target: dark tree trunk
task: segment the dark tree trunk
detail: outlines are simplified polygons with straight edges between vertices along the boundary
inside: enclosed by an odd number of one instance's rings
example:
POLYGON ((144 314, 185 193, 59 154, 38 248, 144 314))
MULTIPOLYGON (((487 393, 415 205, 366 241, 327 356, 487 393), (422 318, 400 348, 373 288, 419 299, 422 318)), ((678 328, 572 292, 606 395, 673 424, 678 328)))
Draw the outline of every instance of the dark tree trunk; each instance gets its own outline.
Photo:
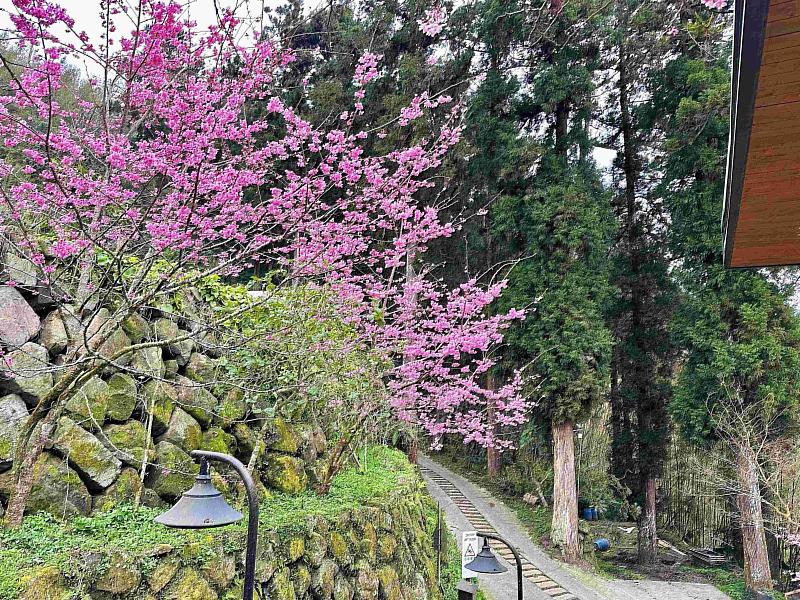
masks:
MULTIPOLYGON (((487 447, 487 473, 490 479, 496 478, 500 473, 500 454, 494 446, 487 447)), ((494 437, 497 433, 497 426, 495 418, 495 407, 491 402, 488 406, 487 417, 489 429, 494 437)), ((487 373, 487 389, 494 391, 497 385, 494 373, 487 373)))
POLYGON ((575 465, 574 424, 571 420, 555 423, 552 426, 554 462, 553 512, 551 534, 551 541, 560 548, 563 558, 570 562, 576 562, 580 557, 580 548, 578 534, 578 508, 575 465))
POLYGON ((762 502, 757 459, 752 449, 744 445, 740 445, 734 448, 738 483, 737 503, 742 537, 745 583, 750 591, 771 591, 773 587, 762 509, 762 502))
POLYGON ((656 496, 657 486, 655 477, 647 477, 643 483, 643 488, 644 496, 642 513, 639 521, 638 544, 638 560, 640 564, 653 564, 657 562, 658 558, 658 539, 656 521, 656 496))

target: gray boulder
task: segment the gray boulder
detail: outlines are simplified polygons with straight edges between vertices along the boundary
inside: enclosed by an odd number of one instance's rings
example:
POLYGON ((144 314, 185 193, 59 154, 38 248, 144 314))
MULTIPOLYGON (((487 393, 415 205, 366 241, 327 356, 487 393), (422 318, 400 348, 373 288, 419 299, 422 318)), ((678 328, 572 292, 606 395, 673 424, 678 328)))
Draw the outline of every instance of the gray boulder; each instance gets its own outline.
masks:
POLYGON ((64 323, 58 311, 54 310, 48 314, 42 322, 42 328, 39 340, 40 344, 47 348, 51 355, 56 355, 62 353, 67 347, 69 340, 64 323))
POLYGON ((122 322, 122 328, 133 344, 138 344, 150 338, 152 333, 149 323, 144 318, 138 314, 135 313, 129 316, 122 322))
POLYGON ((102 426, 105 420, 109 395, 109 387, 107 383, 95 375, 80 387, 67 402, 65 407, 70 416, 82 425, 88 428, 96 428, 102 426))
POLYGON ((153 422, 152 430, 154 435, 158 436, 165 432, 169 425, 170 420, 175 407, 178 402, 177 393, 173 386, 165 382, 154 380, 150 380, 141 388, 145 414, 152 412, 153 422))
POLYGON ((160 441, 156 447, 156 466, 151 469, 146 480, 146 487, 153 489, 160 496, 169 500, 174 500, 193 486, 195 475, 200 468, 189 455, 177 446, 167 441, 160 441))
POLYGON ((38 334, 40 326, 40 319, 17 290, 9 286, 0 286, 0 343, 8 347, 16 348, 21 346, 38 334))
POLYGON ((198 352, 193 352, 186 366, 186 376, 192 380, 201 383, 208 383, 214 380, 215 372, 215 362, 210 358, 198 352))
POLYGON ((198 422, 190 415, 180 408, 175 408, 171 416, 167 429, 158 441, 167 441, 189 452, 200 448, 202 441, 202 431, 198 422))
POLYGON ((94 492, 100 492, 112 485, 121 472, 122 464, 96 437, 82 428, 68 417, 60 417, 54 437, 54 448, 68 460, 70 466, 77 471, 88 488, 94 492))
POLYGON ((146 347, 135 351, 131 364, 131 368, 139 374, 145 377, 156 378, 162 378, 165 373, 165 366, 162 357, 162 351, 160 347, 146 347))
MULTIPOLYGON (((33 483, 30 495, 26 503, 25 512, 29 514, 40 512, 49 512, 58 518, 88 515, 91 509, 92 501, 91 495, 76 472, 69 467, 65 460, 44 452, 37 460, 34 466, 33 483)), ((13 483, 13 478, 10 472, 3 474, 2 491, 4 495, 9 496, 13 483)))
POLYGON ((181 407, 205 427, 209 425, 217 405, 217 400, 213 394, 204 386, 184 377, 178 375, 175 379, 175 383, 178 396, 178 401, 181 407))
POLYGON ((23 422, 28 418, 28 410, 22 398, 17 395, 12 394, 0 398, 0 472, 6 471, 12 466, 14 454, 16 450, 18 438, 22 428, 23 422))
MULTIPOLYGON (((87 328, 86 335, 86 339, 91 346, 95 341, 104 336, 108 336, 106 340, 101 344, 97 351, 99 355, 106 359, 110 359, 118 353, 131 345, 131 340, 120 326, 115 327, 111 317, 110 312, 106 309, 102 307, 94 316, 91 320, 87 328)), ((116 364, 124 366, 129 364, 132 358, 130 354, 125 354, 113 360, 116 364)))
POLYGON ((10 250, 5 253, 3 261, 3 274, 6 279, 13 280, 19 285, 26 287, 34 287, 37 282, 37 269, 33 262, 10 250))
POLYGON ((108 381, 108 396, 106 416, 112 421, 123 422, 129 419, 136 405, 137 393, 136 381, 129 375, 122 373, 114 373, 108 381))
POLYGON ((9 353, 6 363, 6 380, 0 383, 0 387, 8 392, 20 395, 29 406, 34 406, 53 386, 53 376, 49 361, 49 355, 47 349, 32 342, 26 342, 19 349, 9 353))
POLYGON ((103 429, 106 444, 119 460, 126 465, 137 468, 141 467, 143 461, 145 449, 149 449, 150 453, 149 457, 152 461, 154 445, 145 427, 140 421, 131 420, 125 423, 106 425, 103 429))

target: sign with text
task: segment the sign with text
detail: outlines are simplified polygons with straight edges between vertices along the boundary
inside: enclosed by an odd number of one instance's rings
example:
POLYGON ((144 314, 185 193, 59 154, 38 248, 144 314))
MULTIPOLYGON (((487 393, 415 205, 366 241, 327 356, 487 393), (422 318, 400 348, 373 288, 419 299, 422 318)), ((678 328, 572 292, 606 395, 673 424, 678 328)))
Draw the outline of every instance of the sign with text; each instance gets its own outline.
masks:
POLYGON ((466 568, 466 565, 475 559, 481 548, 483 540, 475 531, 466 531, 462 533, 461 559, 462 561, 462 578, 466 579, 473 577, 477 577, 478 574, 466 568))

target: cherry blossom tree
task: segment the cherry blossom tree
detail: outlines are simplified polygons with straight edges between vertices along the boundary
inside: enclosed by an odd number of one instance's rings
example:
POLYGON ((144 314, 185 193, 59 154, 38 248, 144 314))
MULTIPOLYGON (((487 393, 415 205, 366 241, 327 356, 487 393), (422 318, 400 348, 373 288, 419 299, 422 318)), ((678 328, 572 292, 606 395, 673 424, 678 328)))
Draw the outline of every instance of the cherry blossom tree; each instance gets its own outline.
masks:
MULTIPOLYGON (((0 50, 9 90, 0 97, 0 133, 5 142, 0 158, 0 237, 36 270, 28 291, 50 299, 86 327, 52 388, 33 407, 21 437, 15 461, 16 489, 6 515, 10 523, 19 523, 31 485, 33 464, 47 442, 47 431, 77 387, 104 368, 131 369, 130 356, 138 350, 193 340, 213 348, 220 332, 288 286, 307 285, 331 290, 338 315, 355 330, 359 342, 386 356, 386 378, 397 417, 414 421, 435 438, 450 432, 487 446, 508 447, 486 424, 486 407, 492 404, 496 422, 515 425, 525 418, 519 377, 494 391, 480 387, 481 375, 494 365, 491 356, 509 322, 524 316, 518 311, 488 316, 486 309, 504 289, 502 281, 487 288, 472 280, 451 291, 427 268, 408 269, 435 239, 451 235, 458 224, 442 222, 438 205, 421 203, 422 192, 443 184, 436 171, 460 135, 460 108, 444 95, 419 95, 393 119, 362 130, 354 126, 372 82, 380 76, 380 57, 365 52, 353 73, 353 108, 321 128, 315 128, 281 100, 281 76, 293 67, 294 55, 228 10, 205 32, 185 17, 187 1, 100 2, 106 32, 99 44, 91 39, 55 0, 13 0, 12 29, 5 34, 15 51, 0 50), (223 316, 196 318, 187 334, 115 347, 110 343, 122 324, 142 311, 163 309, 164 298, 190 298, 188 291, 209 275, 236 276, 256 264, 270 271, 270 293, 223 316), (434 120, 430 136, 382 155, 370 155, 368 141, 421 119, 434 120), (90 65, 79 88, 67 86, 77 64, 90 65), (115 33, 115 23, 130 24, 130 32, 115 33)), ((428 15, 430 32, 441 26, 441 14, 428 15)))

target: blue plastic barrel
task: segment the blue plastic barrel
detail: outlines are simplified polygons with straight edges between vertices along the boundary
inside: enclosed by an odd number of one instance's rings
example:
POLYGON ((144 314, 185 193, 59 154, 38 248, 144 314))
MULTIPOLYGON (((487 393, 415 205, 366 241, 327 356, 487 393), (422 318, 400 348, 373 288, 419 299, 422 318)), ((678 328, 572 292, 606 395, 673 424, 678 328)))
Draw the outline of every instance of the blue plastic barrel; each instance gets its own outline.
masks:
POLYGON ((595 507, 591 507, 592 516, 592 520, 598 520, 599 518, 599 512, 597 508, 595 507))
POLYGON ((593 519, 593 513, 592 508, 584 508, 582 511, 583 518, 588 521, 594 520, 593 519))
POLYGON ((610 547, 610 543, 608 539, 604 538, 601 538, 594 541, 595 550, 600 551, 607 551, 610 547))

